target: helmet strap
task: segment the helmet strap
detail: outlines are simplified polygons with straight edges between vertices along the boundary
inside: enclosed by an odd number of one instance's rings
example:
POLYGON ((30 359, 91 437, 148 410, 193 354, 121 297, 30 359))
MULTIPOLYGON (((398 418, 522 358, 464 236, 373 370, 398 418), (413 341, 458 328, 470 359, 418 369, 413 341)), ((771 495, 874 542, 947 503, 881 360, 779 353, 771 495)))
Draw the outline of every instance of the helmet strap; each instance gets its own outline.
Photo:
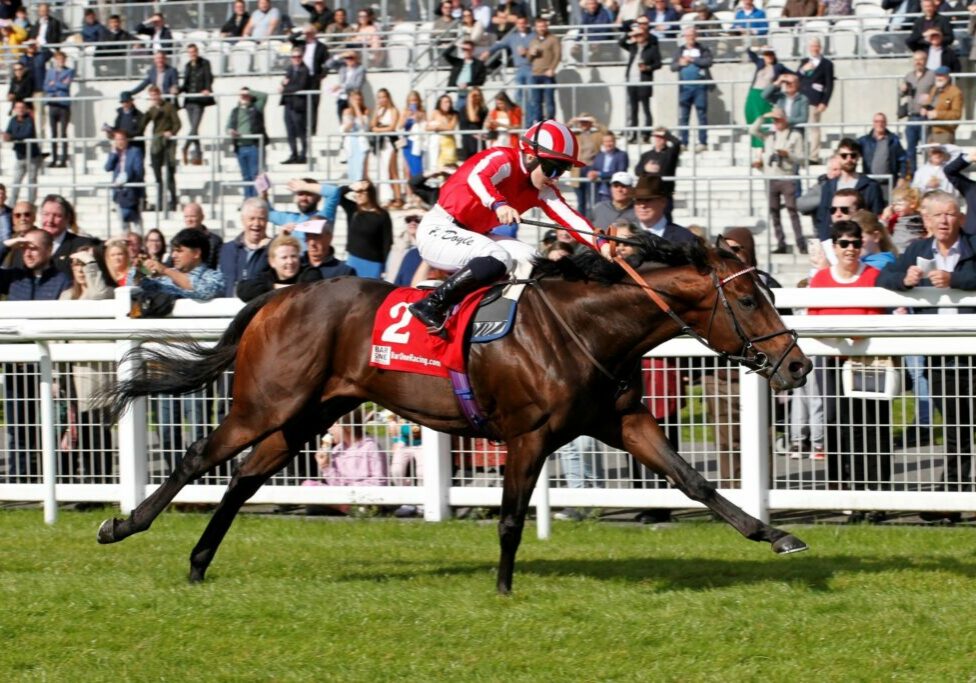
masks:
POLYGON ((541 165, 542 161, 540 152, 539 137, 544 123, 550 119, 545 119, 537 124, 530 143, 531 144, 535 159, 530 163, 526 162, 525 165, 527 170, 530 174, 541 165))

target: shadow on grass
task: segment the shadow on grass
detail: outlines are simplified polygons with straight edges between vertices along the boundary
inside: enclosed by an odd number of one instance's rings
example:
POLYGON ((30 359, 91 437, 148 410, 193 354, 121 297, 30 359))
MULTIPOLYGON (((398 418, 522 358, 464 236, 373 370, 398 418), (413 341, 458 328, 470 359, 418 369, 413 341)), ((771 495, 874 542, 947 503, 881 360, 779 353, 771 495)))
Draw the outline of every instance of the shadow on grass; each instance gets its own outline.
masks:
MULTIPOLYGON (((831 582, 837 575, 872 574, 901 571, 948 572, 970 579, 976 579, 976 561, 963 561, 953 558, 920 558, 916 556, 899 556, 876 559, 849 556, 819 557, 807 555, 773 561, 700 559, 696 558, 633 558, 621 560, 556 560, 532 559, 516 563, 515 578, 530 576, 553 578, 583 577, 600 581, 625 582, 654 585, 657 591, 711 590, 717 588, 754 585, 768 582, 791 583, 815 591, 829 591, 831 582)), ((336 578, 341 581, 367 581, 386 582, 415 579, 419 576, 443 577, 485 574, 494 571, 494 564, 480 563, 457 563, 438 568, 377 570, 347 571, 339 573, 336 578)))

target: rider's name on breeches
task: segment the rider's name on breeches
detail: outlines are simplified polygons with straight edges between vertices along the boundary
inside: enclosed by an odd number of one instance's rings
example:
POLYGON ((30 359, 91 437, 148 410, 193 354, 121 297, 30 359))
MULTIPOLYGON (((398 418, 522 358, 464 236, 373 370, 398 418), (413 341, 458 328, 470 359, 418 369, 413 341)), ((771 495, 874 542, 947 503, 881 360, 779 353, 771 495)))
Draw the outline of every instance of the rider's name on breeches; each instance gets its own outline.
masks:
POLYGON ((433 267, 450 272, 458 270, 468 263, 473 258, 481 256, 491 256, 504 263, 507 272, 511 272, 518 261, 529 262, 537 253, 534 247, 514 239, 490 235, 482 235, 456 226, 449 214, 436 204, 423 218, 417 230, 417 245, 421 257, 433 267))

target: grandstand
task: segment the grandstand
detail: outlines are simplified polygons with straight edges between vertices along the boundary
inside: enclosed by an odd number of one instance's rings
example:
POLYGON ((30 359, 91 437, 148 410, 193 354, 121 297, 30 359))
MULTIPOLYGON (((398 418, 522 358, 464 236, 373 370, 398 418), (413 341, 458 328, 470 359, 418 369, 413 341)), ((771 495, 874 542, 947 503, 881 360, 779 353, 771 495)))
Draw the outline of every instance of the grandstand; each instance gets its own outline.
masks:
MULTIPOLYGON (((219 32, 231 3, 202 1, 149 4, 98 3, 102 21, 111 12, 119 12, 130 30, 158 7, 173 30, 173 65, 182 72, 186 44, 197 43, 214 69, 217 105, 207 110, 200 130, 204 145, 204 165, 179 167, 178 183, 181 202, 201 201, 207 209, 207 224, 228 238, 239 232, 236 217, 242 191, 239 171, 223 126, 241 85, 269 95, 265 117, 273 144, 267 148, 267 168, 276 190, 272 200, 283 205, 291 201, 284 182, 298 174, 340 183, 344 178, 341 137, 334 106, 321 106, 318 134, 312 137, 308 168, 280 165, 287 154, 277 91, 290 47, 284 34, 264 41, 222 39, 219 32)), ((713 235, 730 225, 750 225, 760 232, 766 226, 764 182, 761 173, 750 168, 749 140, 742 113, 754 68, 744 59, 744 38, 729 34, 733 14, 731 8, 718 10, 704 40, 715 51, 714 87, 709 96, 710 149, 700 154, 682 153, 674 216, 677 223, 705 225, 713 235)), ((910 68, 904 42, 911 19, 898 31, 878 0, 856 0, 852 17, 813 18, 789 27, 778 22, 783 0, 767 0, 765 10, 770 20, 769 35, 752 42, 772 44, 785 64, 794 68, 808 37, 816 35, 825 40, 825 55, 835 61, 838 82, 833 100, 823 119, 826 151, 842 136, 865 134, 875 111, 887 113, 891 129, 902 133, 903 123, 897 120, 897 81, 910 68)), ((96 46, 75 41, 88 3, 72 0, 54 8, 70 32, 62 47, 76 71, 69 167, 45 169, 39 180, 43 190, 63 191, 77 202, 81 229, 99 237, 117 229, 104 164, 109 148, 101 126, 113 120, 119 94, 140 80, 151 62, 148 44, 140 40, 119 57, 99 56, 96 46)), ((367 79, 366 100, 371 105, 376 88, 387 87, 399 107, 413 88, 421 92, 429 108, 446 87, 448 69, 437 54, 456 37, 455 29, 435 29, 433 5, 384 3, 380 6, 382 57, 373 59, 367 79)), ((625 131, 624 52, 612 41, 596 41, 577 24, 553 27, 563 44, 563 62, 557 74, 557 112, 563 120, 585 110, 614 131, 625 131)), ((677 82, 666 66, 656 76, 652 104, 655 123, 674 129, 677 119, 677 82)), ((775 274, 791 279, 807 269, 795 256, 766 256, 775 274)), ((498 89, 512 91, 514 70, 504 67, 491 74, 483 89, 489 100, 498 89)), ((308 16, 297 1, 277 2, 289 24, 299 31, 308 16)), ((146 227, 158 225, 169 235, 180 226, 178 214, 147 214, 146 227)), ((0 173, 14 166, 11 145, 1 146, 0 173)), ((661 57, 667 65, 675 43, 673 34, 661 40, 661 57)), ((960 44, 969 42, 963 17, 952 15, 960 44)), ((340 216, 335 245, 341 257, 344 247, 344 217, 340 216)), ((347 36, 332 34, 326 37, 334 55, 347 36)), ((638 142, 626 146, 632 165, 643 150, 638 142)), ((972 128, 964 122, 958 134, 961 145, 969 141, 972 128)), ((823 169, 803 168, 804 185, 812 181, 823 169)), ((968 74, 960 74, 957 83, 968 93, 968 74)), ((326 79, 324 100, 328 103, 333 74, 326 79)), ((763 251, 770 246, 764 236, 758 240, 763 251)), ((691 12, 682 18, 682 25, 695 19, 691 12)), ((373 159, 370 176, 377 178, 373 159)))

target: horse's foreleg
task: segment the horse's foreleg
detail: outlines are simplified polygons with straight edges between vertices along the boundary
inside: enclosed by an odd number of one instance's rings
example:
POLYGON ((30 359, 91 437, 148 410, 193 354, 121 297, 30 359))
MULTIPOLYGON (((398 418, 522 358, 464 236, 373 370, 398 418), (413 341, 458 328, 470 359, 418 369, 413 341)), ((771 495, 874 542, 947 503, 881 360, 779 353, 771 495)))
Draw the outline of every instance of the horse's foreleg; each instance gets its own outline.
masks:
POLYGON ((283 468, 294 455, 282 431, 278 431, 270 435, 256 445, 250 454, 235 473, 220 503, 214 512, 205 530, 190 555, 190 566, 189 581, 194 582, 204 581, 205 574, 226 534, 243 504, 272 476, 283 468))
POLYGON ((261 436, 260 430, 248 425, 249 420, 241 420, 232 409, 230 414, 214 432, 189 446, 179 465, 170 475, 165 482, 133 510, 132 514, 126 519, 111 518, 104 521, 98 529, 98 542, 104 544, 120 541, 135 533, 147 530, 155 519, 187 484, 196 478, 233 457, 261 436))
POLYGON ((716 491, 715 487, 677 453, 656 420, 647 411, 623 414, 619 422, 619 432, 611 427, 604 440, 610 444, 626 450, 651 469, 665 476, 688 497, 705 505, 750 540, 770 542, 775 553, 786 553, 807 550, 806 544, 785 531, 775 528, 748 514, 716 491))
POLYGON ((500 519, 498 525, 498 530, 500 545, 500 557, 497 578, 497 589, 500 594, 510 594, 512 586, 515 558, 521 539, 530 499, 538 478, 544 460, 537 439, 523 439, 508 444, 508 452, 505 469, 500 519))

